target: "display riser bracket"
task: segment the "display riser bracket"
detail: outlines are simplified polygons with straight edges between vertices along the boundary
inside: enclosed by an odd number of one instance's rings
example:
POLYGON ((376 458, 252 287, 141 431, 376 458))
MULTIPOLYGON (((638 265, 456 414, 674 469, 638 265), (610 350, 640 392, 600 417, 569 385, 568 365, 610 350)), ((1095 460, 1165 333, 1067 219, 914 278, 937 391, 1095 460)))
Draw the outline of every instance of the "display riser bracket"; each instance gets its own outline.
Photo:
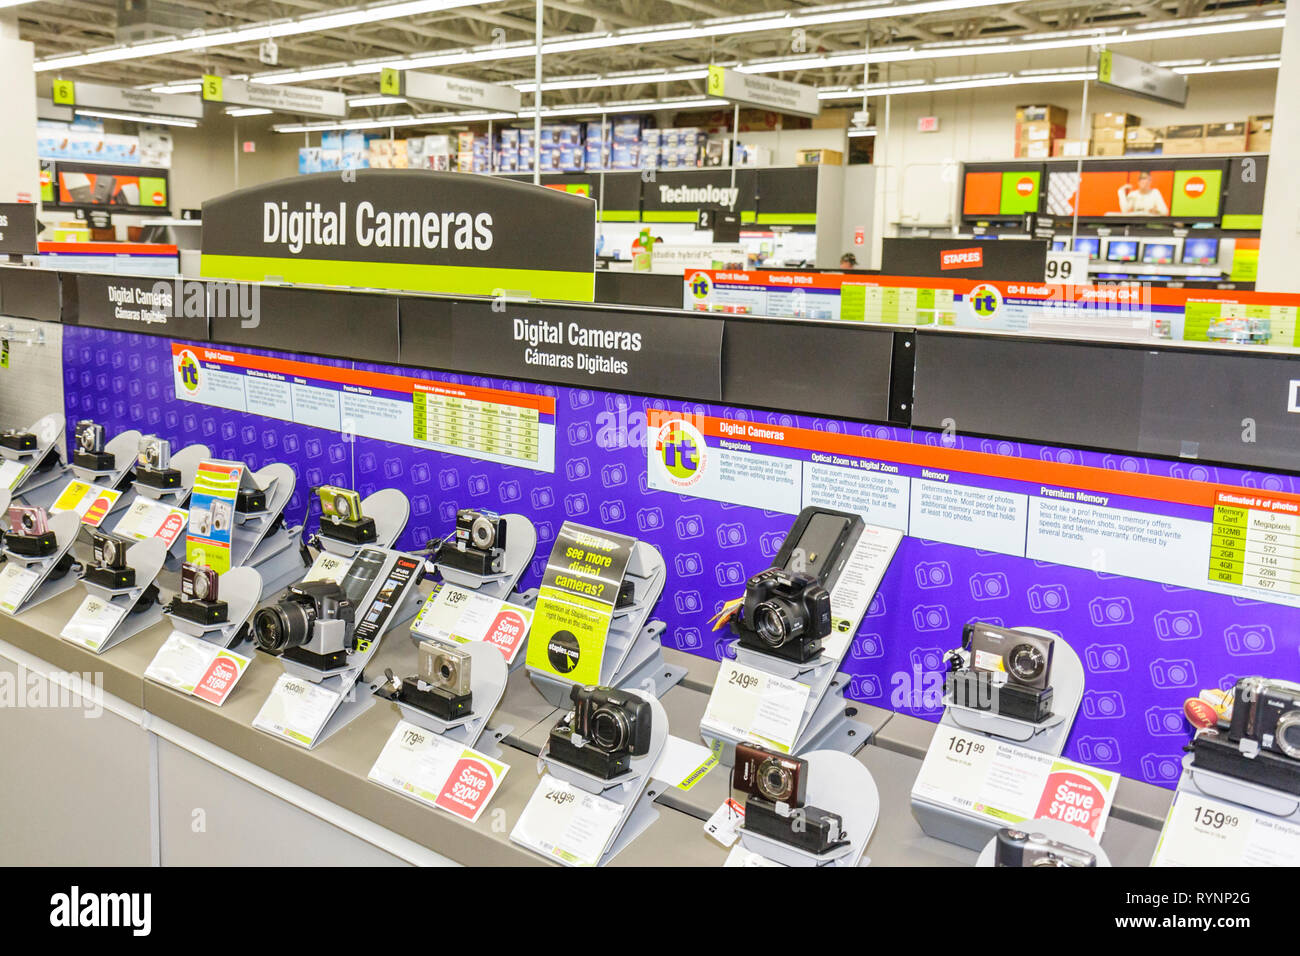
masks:
POLYGON ((57 488, 51 487, 67 470, 65 446, 66 418, 59 414, 43 416, 28 430, 37 437, 38 447, 29 453, 0 447, 0 457, 26 464, 33 470, 51 454, 55 455, 56 463, 40 473, 30 470, 12 491, 12 498, 21 500, 30 506, 48 508, 57 496, 57 488))
POLYGON ((228 622, 221 624, 205 625, 168 614, 166 616, 175 630, 225 649, 233 648, 237 644, 240 631, 248 620, 259 603, 263 588, 260 575, 255 569, 236 566, 221 576, 221 596, 227 603, 228 622))
POLYGON ((62 512, 48 517, 48 528, 54 532, 57 546, 54 554, 40 559, 34 559, 16 554, 5 547, 4 552, 8 561, 37 571, 38 577, 22 601, 15 605, 13 616, 37 606, 66 591, 79 583, 78 574, 80 567, 71 556, 72 548, 76 541, 81 524, 79 517, 74 512, 62 512), (72 564, 60 578, 51 581, 50 575, 65 556, 72 559, 72 564))
POLYGON ((354 557, 360 551, 368 548, 391 549, 404 530, 409 519, 410 503, 406 495, 398 489, 381 489, 361 500, 361 513, 375 521, 376 537, 374 541, 357 544, 330 536, 327 532, 330 522, 323 518, 317 538, 322 548, 330 553, 346 558, 354 557))
MULTIPOLYGON (((147 609, 134 613, 130 611, 154 582, 163 565, 166 548, 159 539, 150 539, 131 545, 126 554, 127 563, 136 571, 136 586, 118 590, 108 589, 81 578, 81 582, 88 594, 125 609, 126 613, 118 621, 94 653, 102 654, 118 644, 163 620, 163 607, 157 601, 147 609)), ((80 646, 86 646, 75 641, 69 641, 80 646)))

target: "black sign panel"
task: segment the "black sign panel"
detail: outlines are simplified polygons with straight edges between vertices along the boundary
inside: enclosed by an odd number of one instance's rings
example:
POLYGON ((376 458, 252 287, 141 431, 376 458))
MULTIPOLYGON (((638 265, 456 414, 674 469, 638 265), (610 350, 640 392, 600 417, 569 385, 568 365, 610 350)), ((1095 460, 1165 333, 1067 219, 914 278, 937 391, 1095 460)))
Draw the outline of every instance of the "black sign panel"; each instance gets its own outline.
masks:
POLYGON ((1226 181, 1226 195, 1222 211, 1224 228, 1232 228, 1231 216, 1261 216, 1264 208, 1264 199, 1268 161, 1268 156, 1247 156, 1230 159, 1226 181))
POLYGON ((1041 282, 1045 280, 1045 265, 1049 242, 1038 239, 977 240, 968 239, 884 238, 882 246, 881 274, 889 275, 1041 282))
POLYGON ((398 296, 261 286, 259 291, 255 317, 214 314, 210 316, 210 337, 213 342, 396 364, 399 357, 398 296))
POLYGON ((737 212, 756 209, 756 178, 754 170, 738 170, 733 184, 731 170, 690 170, 678 172, 661 170, 655 172, 652 178, 643 178, 641 189, 642 220, 646 222, 667 221, 681 221, 696 222, 698 210, 707 209, 737 212))
POLYGON ((37 206, 32 203, 0 203, 0 255, 33 255, 38 252, 37 239, 37 206))
POLYGON ((786 214, 815 214, 817 210, 817 201, 820 167, 816 166, 770 169, 763 168, 756 171, 757 195, 757 212, 763 217, 786 214))
POLYGON ((76 313, 65 320, 79 325, 202 341, 208 337, 208 309, 240 309, 241 303, 250 307, 246 309, 251 319, 256 288, 248 285, 242 290, 234 289, 232 297, 227 298, 205 282, 177 277, 123 277, 101 274, 67 274, 65 281, 74 282, 76 291, 76 313))
MULTIPOLYGON (((46 269, 16 266, 12 267, 0 267, 0 310, 8 316, 58 322, 63 321, 64 291, 61 287, 60 273, 46 269)), ((75 307, 75 290, 71 290, 69 308, 75 307)))
POLYGON ((452 309, 452 345, 450 369, 663 396, 685 396, 712 401, 720 397, 720 363, 724 322, 718 318, 645 312, 554 308, 486 302, 455 302, 452 309))

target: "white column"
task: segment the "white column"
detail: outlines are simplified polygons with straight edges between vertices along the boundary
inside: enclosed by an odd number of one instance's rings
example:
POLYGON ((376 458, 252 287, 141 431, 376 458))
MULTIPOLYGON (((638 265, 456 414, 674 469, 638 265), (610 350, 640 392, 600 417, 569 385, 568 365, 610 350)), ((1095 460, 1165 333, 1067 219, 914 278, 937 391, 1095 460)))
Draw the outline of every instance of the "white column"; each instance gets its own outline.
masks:
POLYGON ((1281 41, 1281 63, 1277 79, 1273 132, 1268 166, 1257 287, 1261 291, 1300 292, 1300 197, 1300 179, 1295 172, 1300 166, 1300 115, 1290 98, 1300 86, 1300 4, 1290 4, 1287 9, 1286 22, 1281 41))
POLYGON ((16 11, 9 11, 7 15, 0 16, 0 89, 5 93, 0 99, 0 127, 5 137, 4 149, 0 149, 0 202, 35 201, 39 200, 39 170, 37 152, 36 84, 33 69, 34 52, 32 43, 19 40, 16 11))

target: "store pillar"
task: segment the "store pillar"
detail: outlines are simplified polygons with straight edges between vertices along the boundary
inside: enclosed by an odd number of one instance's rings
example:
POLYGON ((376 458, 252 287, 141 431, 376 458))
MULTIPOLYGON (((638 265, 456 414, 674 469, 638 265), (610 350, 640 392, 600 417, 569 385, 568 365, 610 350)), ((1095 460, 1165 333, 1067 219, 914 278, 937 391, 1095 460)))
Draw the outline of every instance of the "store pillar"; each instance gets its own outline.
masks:
POLYGON ((1262 225, 1257 290, 1276 292, 1300 292, 1300 271, 1295 267, 1300 255, 1300 181, 1294 173, 1300 165, 1300 117, 1287 99, 1300 83, 1300 6, 1288 6, 1281 44, 1281 63, 1277 81, 1277 97, 1274 112, 1274 122, 1262 225))
POLYGON ((0 127, 6 134, 6 146, 0 153, 0 202, 35 201, 39 198, 36 117, 36 76, 33 70, 33 44, 19 39, 17 11, 0 12, 0 88, 7 93, 0 101, 0 127))

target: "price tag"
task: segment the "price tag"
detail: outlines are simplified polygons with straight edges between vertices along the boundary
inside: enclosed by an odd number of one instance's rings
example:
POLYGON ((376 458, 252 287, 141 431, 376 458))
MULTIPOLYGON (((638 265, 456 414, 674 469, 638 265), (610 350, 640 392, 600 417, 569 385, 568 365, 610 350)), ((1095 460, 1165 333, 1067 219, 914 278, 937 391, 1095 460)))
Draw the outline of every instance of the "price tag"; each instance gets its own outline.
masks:
POLYGON ((98 653, 106 642, 113 630, 126 614, 127 607, 107 601, 93 595, 87 595, 78 608, 60 632, 60 637, 71 642, 84 646, 98 653))
POLYGON ((1088 270, 1089 256, 1087 252, 1064 251, 1049 251, 1046 258, 1045 269, 1045 278, 1048 283, 1069 284, 1082 284, 1088 281, 1088 270))
POLYGON ((340 583, 352 564, 352 558, 344 557, 322 550, 317 556, 304 578, 304 582, 323 581, 335 583, 340 583))
POLYGON ((1300 865, 1300 825, 1188 792, 1176 792, 1152 862, 1152 866, 1173 867, 1292 867, 1300 865))
POLYGON ((145 670, 145 676, 160 683, 219 706, 225 702, 251 662, 248 658, 174 629, 145 670))
POLYGON ((783 867, 784 865, 738 845, 733 847, 723 865, 725 867, 783 867))
POLYGON ((403 720, 398 723, 369 773, 369 778, 430 806, 437 807, 471 822, 477 821, 510 768, 472 749, 403 720))
POLYGON ((810 690, 808 685, 767 673, 734 661, 723 660, 701 724, 702 729, 709 730, 740 740, 754 740, 786 753, 790 752, 797 737, 810 690))
POLYGON ((49 508, 49 513, 54 514, 66 511, 74 511, 85 526, 98 527, 120 498, 121 492, 91 483, 73 479, 68 483, 49 508))
POLYGON ((0 571, 0 609, 9 614, 14 614, 16 610, 28 596, 39 580, 39 572, 34 568, 24 568, 10 559, 0 571))
POLYGON ((6 488, 11 491, 17 487, 29 470, 29 465, 6 459, 0 462, 0 487, 6 488))
POLYGON ((616 802, 587 792, 545 773, 511 833, 512 839, 544 855, 574 866, 595 866, 610 842, 623 813, 623 807, 616 802))
POLYGON ((744 823, 745 813, 743 805, 729 797, 719 806, 705 823, 703 828, 706 834, 725 847, 731 847, 739 837, 739 830, 744 823))
POLYGON ((252 722, 254 727, 309 748, 313 745, 327 721, 342 700, 342 694, 287 674, 281 674, 267 699, 252 722))
POLYGON ((935 733, 911 795, 979 817, 1006 823, 1018 823, 1035 819, 1053 819, 1079 827, 1099 842, 1119 780, 1117 775, 940 724, 935 733))
POLYGON ((170 549, 186 526, 188 514, 185 510, 168 506, 157 500, 140 497, 127 510, 114 529, 115 534, 139 540, 158 537, 170 549))
POLYGON ((412 630, 419 637, 461 644, 480 640, 497 647, 509 663, 513 662, 526 639, 533 620, 533 610, 443 582, 429 596, 413 621, 412 630))

